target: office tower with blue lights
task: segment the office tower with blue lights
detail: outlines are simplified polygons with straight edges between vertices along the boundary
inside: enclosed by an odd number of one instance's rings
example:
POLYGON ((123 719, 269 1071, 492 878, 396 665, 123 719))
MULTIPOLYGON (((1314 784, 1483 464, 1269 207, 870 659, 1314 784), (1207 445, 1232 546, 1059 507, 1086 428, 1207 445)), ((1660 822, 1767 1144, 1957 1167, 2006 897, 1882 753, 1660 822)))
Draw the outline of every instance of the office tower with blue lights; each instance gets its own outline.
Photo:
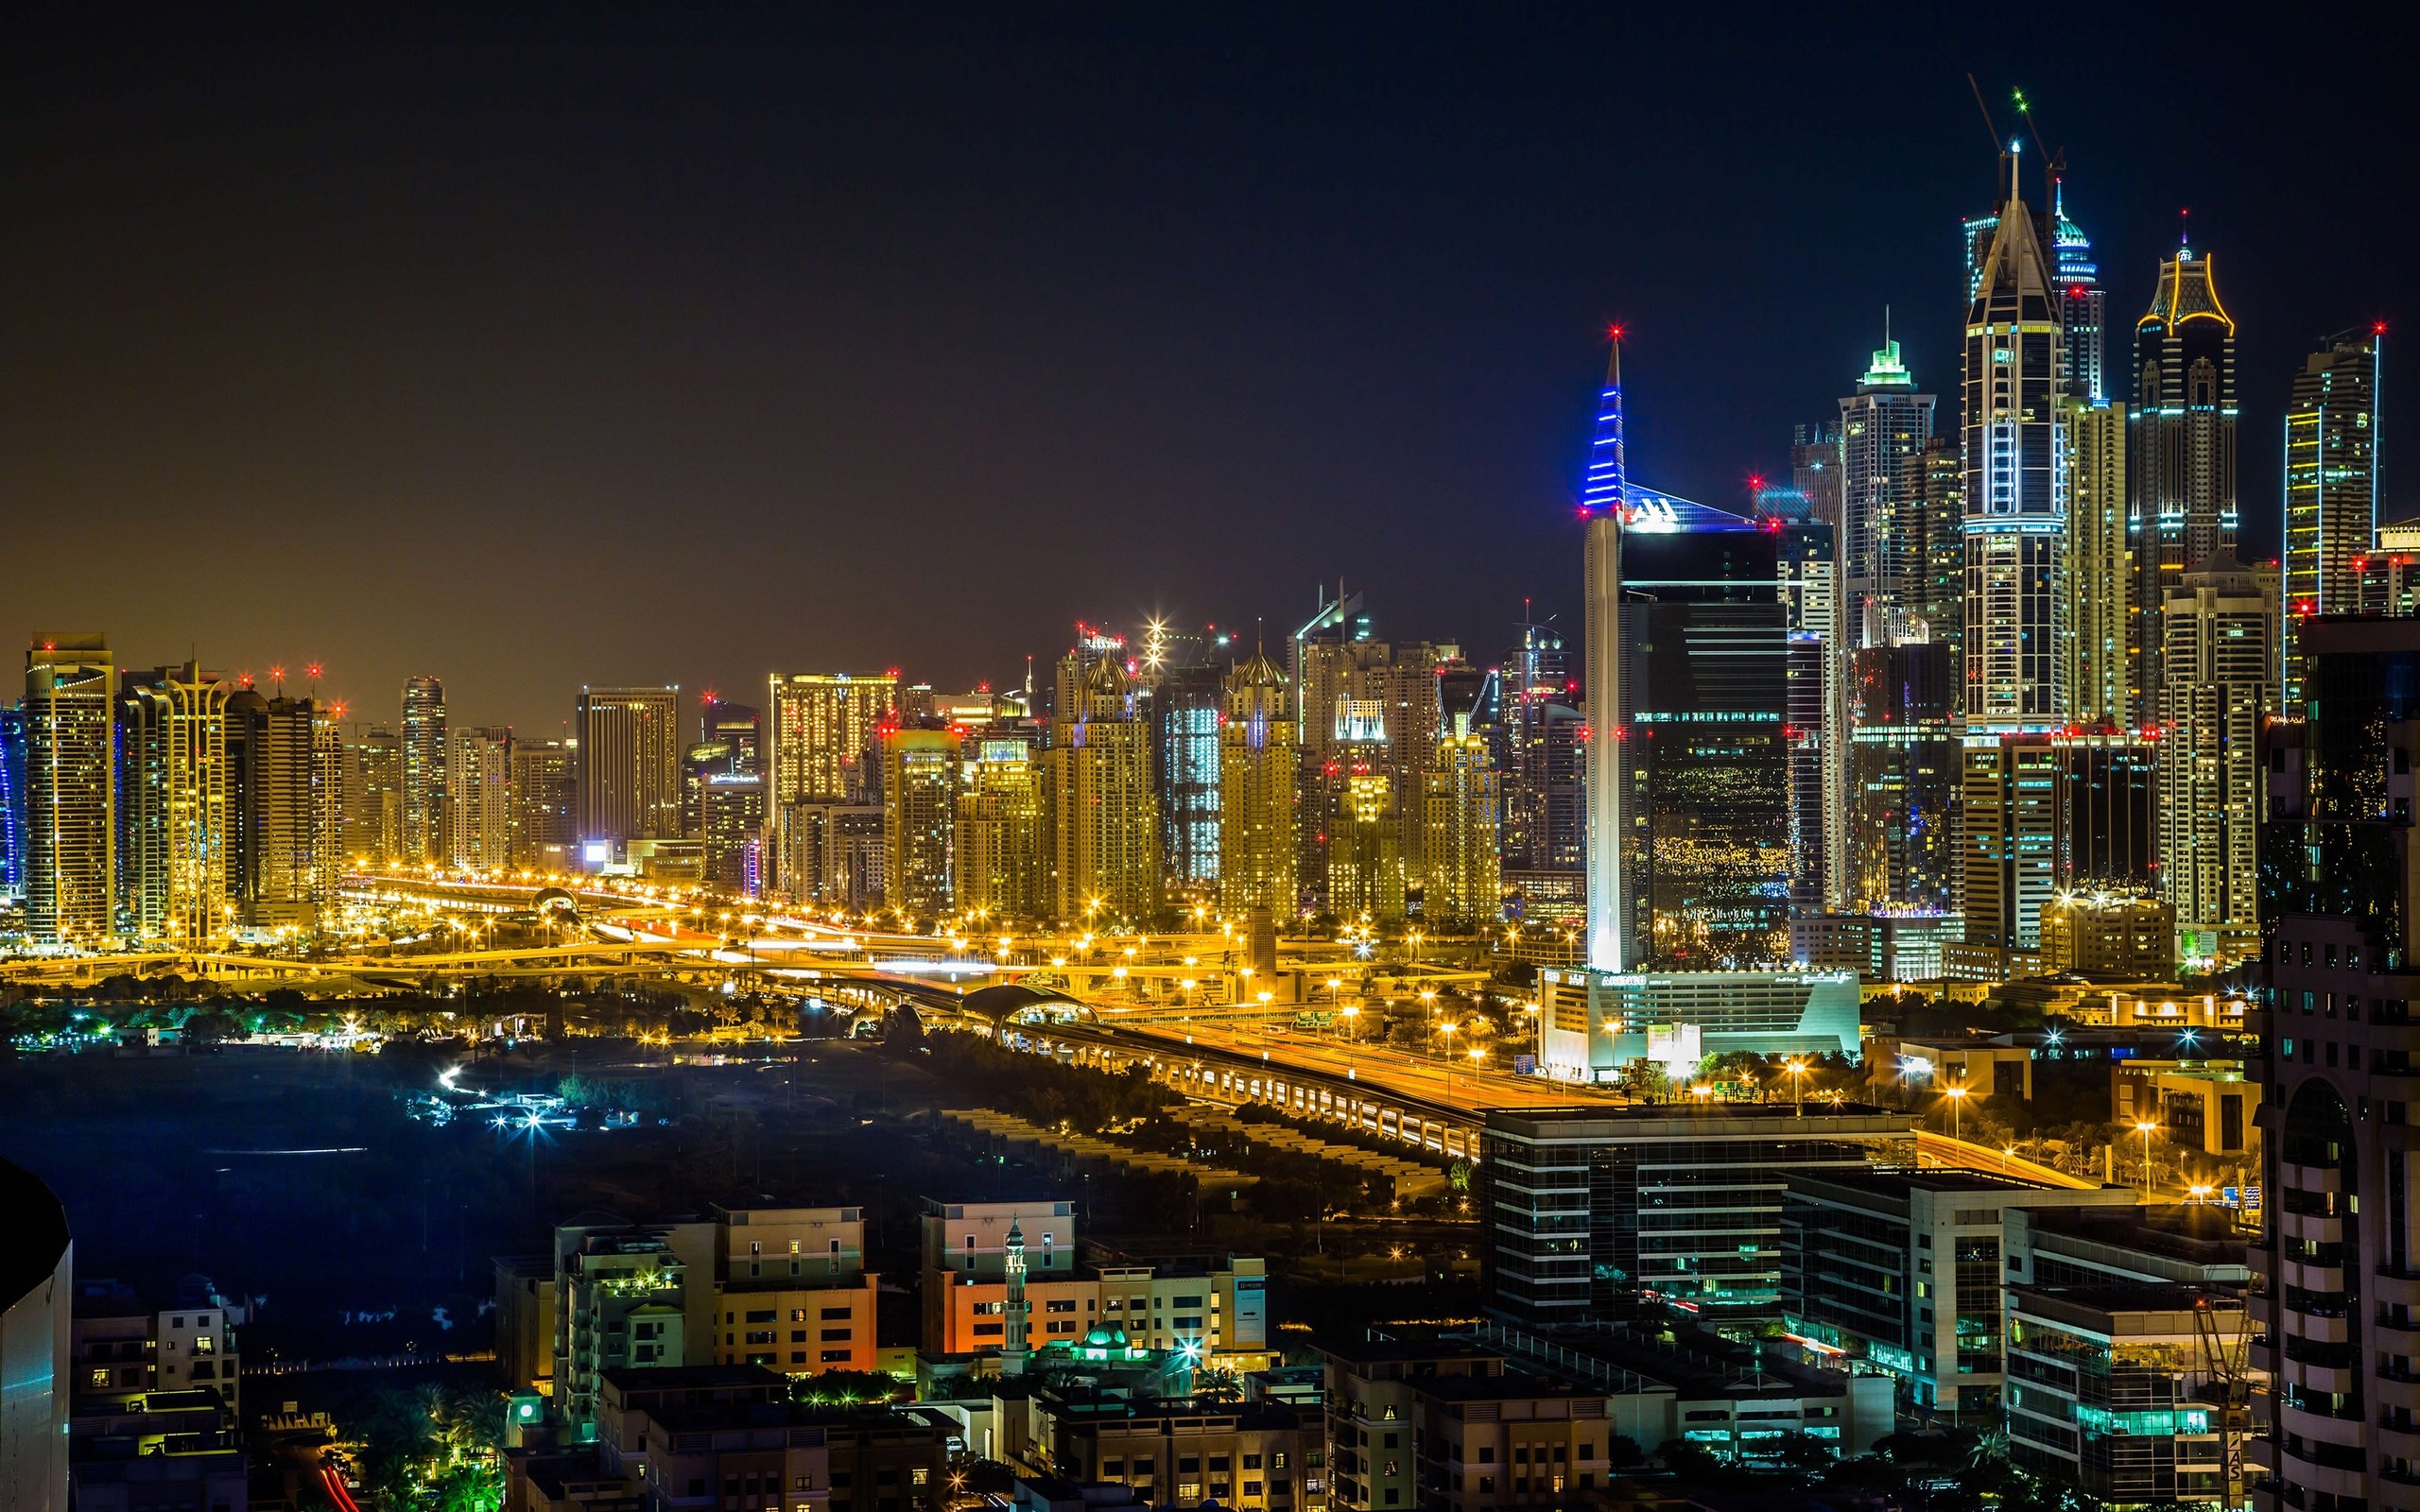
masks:
POLYGON ((1209 661, 1188 661, 1187 664, 1166 666, 1151 682, 1150 703, 1154 782, 1162 829, 1162 850, 1169 885, 1182 896, 1207 899, 1217 897, 1219 872, 1219 720, 1225 679, 1223 669, 1209 661))
POLYGON ((1922 614, 1923 523, 1914 517, 1921 502, 1911 485, 1921 482, 1911 466, 1933 438, 1936 399, 1920 391, 1900 355, 1900 344, 1886 337, 1850 395, 1841 400, 1841 549, 1845 651, 1932 638, 1922 614))
POLYGON ((0 898, 23 899, 26 870, 26 728, 24 713, 12 705, 0 708, 0 898))
POLYGON ((2153 299, 2135 332, 2135 400, 2129 427, 2133 494, 2130 546, 2134 575, 2137 719, 2148 724, 2161 708, 2166 634, 2160 621, 2166 603, 2188 575, 2235 551, 2237 541, 2237 465, 2236 324, 2219 296, 2211 255, 2181 245, 2173 257, 2161 262, 2153 299))
POLYGON ((2053 175, 2050 232, 2064 336, 2062 351, 2066 396, 2091 404, 2105 400, 2106 293, 2099 284, 2090 240, 2066 213, 2064 200, 2064 170, 2053 175))
POLYGON ((2383 324, 2325 338, 2294 377, 2285 422, 2283 624, 2281 640, 2283 709, 2291 717, 2303 713, 2300 628, 2306 619, 2353 612, 2360 601, 2360 560, 2373 550, 2378 525, 2379 407, 2383 324))
POLYGON ((1724 969, 1782 959, 1788 948, 1789 806, 1785 730, 1787 632, 1777 570, 1778 534, 1756 521, 1632 486, 1625 475, 1617 344, 1599 408, 1582 500, 1584 522, 1584 684, 1589 719, 1585 965, 1541 971, 1537 1060, 1544 1074, 1581 1081, 1606 1081, 1630 1060, 1651 1059, 1683 1075, 1704 1055, 1732 1047, 1789 1054, 1855 1044, 1858 995, 1855 973, 1724 969))

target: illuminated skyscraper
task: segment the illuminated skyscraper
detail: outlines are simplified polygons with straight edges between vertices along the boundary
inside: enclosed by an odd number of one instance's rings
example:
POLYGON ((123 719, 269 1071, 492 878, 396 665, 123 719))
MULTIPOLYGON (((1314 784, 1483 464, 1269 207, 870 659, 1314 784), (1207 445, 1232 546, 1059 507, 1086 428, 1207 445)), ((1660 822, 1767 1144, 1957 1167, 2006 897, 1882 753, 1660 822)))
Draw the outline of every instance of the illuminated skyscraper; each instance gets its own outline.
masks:
POLYGON ((1843 908, 1854 913, 1948 913, 1957 895, 1955 818, 1962 766, 1958 724, 1961 695, 1952 647, 1940 642, 1873 646, 1851 653, 1847 664, 1851 739, 1847 778, 1850 816, 1843 908))
POLYGON ((1969 729, 1980 732, 2048 727, 2066 718, 2071 697, 2065 684, 2065 551, 2070 473, 2066 417, 2061 410, 2066 362, 2058 290, 2039 223, 2021 198, 2015 155, 2004 159, 2007 192, 1966 318, 1962 413, 1965 550, 1965 711, 1969 729))
POLYGON ((700 741, 724 744, 732 752, 734 772, 759 772, 766 769, 762 718, 758 709, 709 696, 702 708, 700 718, 700 741))
POLYGON ((480 871, 500 870, 510 864, 511 790, 511 732, 509 727, 475 727, 452 730, 448 765, 451 867, 480 871))
POLYGON ((959 909, 1000 920, 1030 920, 1047 918, 1052 907, 1044 760, 1032 743, 1012 736, 991 734, 970 740, 960 747, 965 779, 958 798, 953 835, 953 867, 959 909))
POLYGON ((1424 917, 1433 923, 1473 924, 1482 929, 1495 921, 1501 912, 1503 892, 1498 837, 1501 806, 1499 777, 1484 739, 1466 733, 1447 737, 1425 779, 1424 809, 1426 870, 1423 902, 1424 917))
POLYGON ((1060 680, 1065 691, 1052 723, 1048 755, 1053 861, 1053 912, 1058 919, 1073 922, 1150 919, 1161 906, 1160 829, 1150 777, 1150 730, 1132 679, 1119 660, 1102 658, 1060 680))
POLYGON ((1580 691, 1573 651, 1562 631, 1549 625, 1523 625, 1519 641, 1508 655, 1496 687, 1503 744, 1497 766, 1503 777, 1503 865, 1522 872, 1583 873, 1586 833, 1580 691))
POLYGON ((349 735, 348 758, 356 770, 350 791, 354 806, 346 820, 346 844, 350 853, 379 865, 404 859, 401 820, 403 791, 401 739, 395 730, 381 725, 354 726, 349 735))
POLYGON ((2051 737, 2058 776, 2054 885, 2063 890, 2088 890, 2144 896, 2156 891, 2159 870, 2159 826, 2156 815, 2158 741, 2128 730, 2083 731, 2066 730, 2051 737))
POLYGON ((2159 718, 2162 749, 2159 806, 2163 896, 2175 906, 2182 957, 2224 963, 2258 950, 2256 845, 2262 781, 2258 743, 2263 716, 2276 705, 2274 584, 2223 554, 2170 588, 2162 621, 2167 641, 2159 718))
POLYGON ((1936 398, 1916 392, 1913 378, 1900 359, 1899 343, 1886 339, 1850 396, 1841 400, 1841 510, 1839 544, 1845 621, 1841 652, 1921 638, 1925 532, 1910 465, 1932 438, 1936 398))
POLYGON ((0 898, 23 900, 26 863, 26 729, 23 712, 13 705, 0 705, 0 898))
POLYGON ((2066 681, 2073 701, 2070 722, 2089 727, 2127 725, 2135 712, 2133 691, 2139 663, 2131 654, 2131 642, 2140 616, 2129 568, 2127 489, 2128 429, 2126 406, 2105 401, 2092 403, 2071 398, 2062 402, 2071 444, 2071 486, 2065 575, 2070 593, 2066 681))
POLYGON ((341 703, 321 701, 314 697, 313 735, 314 855, 322 873, 325 893, 332 898, 350 864, 345 822, 356 805, 351 790, 358 773, 348 753, 342 718, 346 709, 341 703))
POLYGON ((317 854, 316 759, 314 737, 317 710, 312 700, 265 696, 255 689, 246 687, 230 696, 227 706, 227 737, 231 781, 230 888, 240 922, 254 930, 308 929, 317 923, 320 906, 332 893, 333 873, 323 873, 317 854))
POLYGON ((952 873, 953 827, 959 782, 959 732, 954 730, 901 729, 887 725, 878 731, 883 767, 882 786, 886 852, 885 877, 887 903, 903 916, 926 919, 950 912, 955 905, 952 873))
POLYGON ((1404 823, 1395 780, 1391 772, 1357 762, 1340 774, 1327 822, 1326 908, 1341 921, 1384 924, 1405 917, 1407 879, 1403 849, 1404 823))
POLYGON ((120 702, 119 859, 123 928, 132 938, 191 945, 223 937, 233 923, 228 892, 231 802, 227 715, 232 685, 190 663, 139 678, 130 673, 120 702))
POLYGON ((573 746, 563 740, 527 740, 516 737, 511 747, 511 862, 516 868, 555 872, 573 866, 577 837, 574 817, 576 786, 573 746))
POLYGON ((634 839, 681 838, 680 703, 677 685, 582 688, 575 707, 576 830, 585 850, 634 839))
POLYGON ((2162 706, 2163 606, 2184 578, 2222 554, 2232 558, 2237 541, 2235 323, 2218 298, 2211 257, 2183 248, 2162 264, 2152 307, 2137 323, 2135 345, 2136 400, 2131 421, 2133 596, 2136 667, 2135 714, 2147 723, 2162 706))
POLYGON ((406 680, 403 696, 401 765, 402 788, 401 816, 403 859, 412 865, 443 864, 451 834, 445 813, 448 752, 446 708, 441 681, 433 676, 415 676, 406 680))
POLYGON ((1587 806, 1584 962, 1597 972, 1622 972, 1632 960, 1631 909, 1625 893, 1623 858, 1627 846, 1622 821, 1625 782, 1620 754, 1624 744, 1622 533, 1631 506, 1626 472, 1620 372, 1621 328, 1616 325, 1582 493, 1583 523, 1583 671, 1589 739, 1586 751, 1585 788, 1587 806))
POLYGON ((1156 797, 1161 818, 1163 854, 1169 885, 1186 893, 1217 897, 1219 862, 1219 715, 1225 678, 1215 664, 1167 665, 1155 675, 1150 693, 1156 797))
POLYGON ((101 634, 37 633, 27 653, 25 701, 26 839, 26 919, 27 935, 37 943, 97 946, 113 936, 117 835, 113 751, 115 688, 111 656, 101 634))
MULTIPOLYGON (((1438 670, 1458 661, 1458 649, 1418 642, 1393 643, 1371 640, 1367 617, 1358 614, 1358 593, 1328 606, 1293 638, 1295 690, 1300 722, 1303 874, 1314 895, 1322 893, 1330 870, 1325 851, 1332 839, 1330 817, 1340 811, 1344 788, 1356 767, 1389 775, 1392 794, 1415 793, 1443 731, 1438 670)), ((1398 850, 1416 866, 1420 840, 1416 819, 1397 840, 1398 850)))
POLYGON ((791 860, 820 853, 823 847, 804 828, 829 829, 822 816, 793 815, 798 806, 866 805, 878 781, 868 763, 877 764, 875 728, 897 710, 898 679, 895 671, 865 674, 827 673, 772 674, 769 682, 766 768, 770 779, 768 814, 775 835, 775 885, 805 901, 821 895, 823 871, 792 876, 786 868, 791 860))
POLYGON ((2285 423, 2284 627, 2282 695, 2286 711, 2298 717, 2302 712, 2299 623, 2307 618, 2349 612, 2360 602, 2357 560, 2372 550, 2378 523, 2378 404, 2383 326, 2365 332, 2348 331, 2332 337, 2308 357, 2293 384, 2285 423))
POLYGON ((741 769, 736 765, 705 774, 700 797, 700 838, 702 848, 702 877, 707 886, 735 897, 753 898, 762 895, 767 884, 765 823, 766 775, 758 769, 741 769))
POLYGON ((1266 907, 1278 921, 1293 920, 1301 905, 1294 707, 1288 677, 1262 651, 1236 665, 1226 680, 1219 732, 1219 907, 1233 917, 1266 907))
POLYGON ((1745 518, 1694 505, 1676 529, 1657 531, 1636 521, 1623 535, 1620 700, 1622 879, 1632 966, 1663 971, 1753 968, 1788 959, 1788 921, 1793 864, 1788 720, 1789 610, 1777 593, 1776 554, 1780 535, 1745 518))
POLYGON ((2099 285, 2089 240, 2064 207, 2064 170, 2053 180, 2051 234, 2064 338, 2062 345, 2066 396, 2094 404, 2105 399, 2106 294, 2099 285))
POLYGON ((2031 973, 2039 949, 2041 913, 2055 890, 2059 844, 2060 759, 2047 731, 1967 734, 1962 755, 1959 906, 1964 917, 1963 944, 1946 949, 1950 974, 1971 980, 2003 981, 2031 973))
POLYGON ((1964 660, 1964 576, 1963 470, 1960 438, 1937 434, 1920 452, 1907 459, 1905 490, 1917 537, 1910 550, 1918 596, 1910 604, 1910 620, 1922 623, 1927 640, 1949 646, 1962 709, 1964 660))

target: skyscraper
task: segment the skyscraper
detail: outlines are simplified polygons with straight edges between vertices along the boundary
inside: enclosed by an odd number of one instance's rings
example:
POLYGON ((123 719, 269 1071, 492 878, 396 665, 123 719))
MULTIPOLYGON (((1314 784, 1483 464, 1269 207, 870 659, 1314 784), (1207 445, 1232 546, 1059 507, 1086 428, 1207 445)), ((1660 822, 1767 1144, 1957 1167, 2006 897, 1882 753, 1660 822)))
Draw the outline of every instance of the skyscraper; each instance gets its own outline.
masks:
POLYGON ((1503 747, 1498 765, 1504 780, 1504 866, 1522 871, 1580 874, 1583 871, 1586 824, 1583 801, 1583 744, 1579 737, 1583 725, 1573 652, 1563 633, 1552 626, 1525 624, 1498 679, 1503 747))
MULTIPOLYGON (((768 820, 774 861, 774 885, 804 901, 822 899, 841 875, 838 844, 841 834, 831 810, 834 805, 863 807, 871 804, 877 775, 867 770, 870 758, 877 765, 875 729, 897 708, 898 679, 895 670, 878 673, 776 673, 769 676, 766 730, 766 770, 769 776, 768 820)), ((866 868, 852 864, 844 870, 854 880, 866 868)), ((847 828, 856 829, 862 821, 852 817, 847 828)))
POLYGON ((953 868, 959 908, 997 920, 1041 919, 1050 914, 1050 850, 1047 835, 1044 760, 1030 742, 1011 735, 990 734, 970 738, 960 747, 965 779, 958 798, 953 834, 953 868))
POLYGON ((1583 523, 1583 644, 1586 717, 1591 734, 1586 747, 1585 965, 1599 972, 1621 972, 1631 959, 1630 907, 1624 893, 1622 810, 1625 780, 1620 755, 1624 740, 1623 675, 1622 533, 1630 506, 1625 462, 1620 372, 1621 327, 1616 326, 1582 493, 1583 523))
POLYGON ((1956 437, 1936 435, 1919 453, 1908 458, 1905 488, 1917 535, 1910 552, 1916 572, 1918 596, 1911 604, 1911 620, 1922 622, 1927 639, 1949 646, 1962 711, 1964 668, 1964 581, 1963 471, 1961 439, 1956 437))
POLYGON ((1052 722, 1048 756, 1053 858, 1053 911, 1060 920, 1092 922, 1117 919, 1149 919, 1160 907, 1159 824, 1150 779, 1150 731, 1132 679, 1119 661, 1104 656, 1076 674, 1063 664, 1063 696, 1052 722))
POLYGON ((955 907, 952 869, 953 828, 959 780, 959 765, 960 735, 957 730, 903 729, 887 725, 879 730, 884 769, 882 786, 886 852, 885 877, 888 904, 904 917, 929 919, 955 907))
POLYGON ((2054 267, 2064 335, 2062 349, 2066 396, 2090 404, 2105 400, 2106 294, 2099 285, 2089 239, 2066 212, 2064 202, 2064 167, 2053 178, 2051 225, 2054 267))
POLYGON ((1223 716, 1219 726, 1219 906, 1224 913, 1239 916, 1265 907, 1280 922, 1294 919, 1301 905, 1294 707, 1286 673, 1257 648, 1252 657, 1235 666, 1225 682, 1223 716))
POLYGON ((232 811, 231 891, 241 922, 253 930, 307 929, 316 924, 320 906, 331 893, 332 873, 323 874, 315 848, 318 838, 314 731, 317 711, 312 700, 265 696, 254 688, 242 688, 228 698, 227 724, 232 811))
MULTIPOLYGON (((1325 610, 1297 634, 1293 644, 1295 689, 1300 720, 1303 877, 1322 902, 1330 869, 1325 852, 1345 802, 1344 791, 1356 768, 1388 776, 1393 795, 1414 793, 1441 737, 1443 716, 1438 670, 1458 659, 1456 649, 1420 642, 1392 643, 1369 639, 1366 617, 1325 610)), ((1397 851, 1417 867, 1418 825, 1414 818, 1397 838, 1397 851)), ((1357 608, 1358 594, 1343 601, 1357 608)), ((1393 806, 1399 824, 1407 817, 1393 806)))
POLYGON ((1150 690, 1155 790, 1161 818, 1163 856, 1170 885, 1185 893, 1216 898, 1219 861, 1219 715, 1225 679, 1217 665, 1205 663, 1168 666, 1159 672, 1150 690))
POLYGON ((1792 490, 1805 499, 1812 518, 1836 527, 1841 521, 1843 510, 1843 430, 1827 424, 1795 425, 1790 452, 1792 490))
POLYGON ((610 859, 596 850, 634 839, 669 839, 681 837, 679 690, 675 685, 582 688, 575 706, 576 830, 586 859, 610 859))
POLYGON ((2303 721, 2273 726, 2262 838, 2260 1055, 2247 1075, 2261 1091, 2263 1183, 2277 1206, 2247 1259, 2269 1284, 2253 1290, 2249 1367, 2267 1383, 2258 1416, 2271 1426, 2250 1501, 2261 1512, 2393 1507, 2410 1500, 2412 1297, 2408 1296, 2420 1247, 2412 1218, 2409 1083, 2420 1060, 2420 1039, 2403 986, 2420 942, 2420 892, 2411 862, 2420 851, 2407 783, 2420 762, 2420 621, 2310 618, 2301 624, 2303 721))
POLYGON ((321 874, 324 898, 333 896, 351 862, 345 825, 355 805, 352 790, 358 772, 347 750, 342 703, 320 701, 315 696, 313 722, 313 850, 321 874))
POLYGON ((2135 341, 2136 401, 2131 421, 2133 595, 2136 627, 2136 715, 2144 722, 2158 716, 2165 637, 2158 619, 2172 590, 2221 553, 2232 557, 2237 540, 2235 323, 2219 298, 2210 256, 2185 248, 2160 265, 2158 284, 2150 309, 2137 323, 2135 341))
POLYGON ((511 798, 511 732, 509 727, 479 727, 453 730, 448 763, 450 839, 449 865, 458 868, 483 871, 499 870, 510 865, 512 802, 511 798))
POLYGON ((1495 921, 1502 908, 1501 860, 1498 846, 1500 816, 1500 781, 1486 742, 1478 735, 1461 733, 1447 737, 1425 779, 1426 870, 1423 892, 1424 918, 1436 923, 1475 926, 1482 930, 1495 921))
POLYGON ((1968 733, 1962 754, 1959 905, 1964 919, 1963 944, 1945 951, 1951 976, 2001 982, 2030 972, 2031 957, 2038 952, 2041 914, 2055 890, 2059 847, 2060 758, 2048 732, 1968 733))
POLYGON ((1326 909, 1342 921, 1387 925, 1406 917, 1407 875, 1403 843, 1404 823, 1400 794, 1392 772, 1364 762, 1354 762, 1341 772, 1333 785, 1335 799, 1326 822, 1326 909))
POLYGON ((574 746, 563 740, 527 740, 516 737, 511 745, 511 862, 516 868, 555 872, 572 865, 576 844, 574 746))
POLYGON ((2275 707, 2274 585, 2223 554, 2170 587, 2163 616, 2165 674, 2158 714, 2162 751, 2159 803, 2163 895, 2175 908, 2182 958, 2223 963, 2257 950, 2256 829, 2261 810, 2259 738, 2265 714, 2275 707))
POLYGON ((21 901, 24 895, 26 864, 26 727, 23 710, 12 704, 0 706, 0 897, 21 901))
POLYGON ((2298 713, 2302 701, 2298 627, 2308 618, 2350 611, 2360 601, 2358 558, 2371 551, 2379 519, 2377 408, 2383 327, 2347 332, 2327 338, 2295 377, 2285 421, 2285 442, 2282 695, 2286 709, 2298 713))
POLYGON ((445 816, 448 747, 446 708, 441 681, 432 675, 408 678, 404 690, 401 741, 401 835, 403 859, 412 866, 444 863, 451 830, 445 816))
POLYGON ((2126 406, 2104 400, 2097 403, 2072 398, 2062 401, 2071 443, 2071 491, 2064 574, 2072 598, 2067 622, 2066 682, 2072 699, 2070 723, 2090 727, 2124 726, 2135 717, 2135 687, 2141 661, 2132 653, 2141 611, 2130 568, 2127 486, 2128 430, 2126 406))
POLYGON ((26 840, 26 920, 28 936, 38 943, 92 946, 105 942, 113 935, 117 827, 113 763, 114 689, 112 659, 102 635, 44 632, 36 634, 27 654, 25 699, 26 840))
POLYGON ((2065 684, 2065 540, 2069 481, 2066 420, 2060 407, 2066 365, 2059 296, 2039 223, 2021 198, 2015 155, 2003 159, 2008 189, 1966 318, 1962 414, 1965 553, 1965 710, 1970 730, 1988 731, 2048 727, 2066 718, 2071 697, 2065 684))
POLYGON ((133 938, 190 945, 223 937, 233 922, 228 900, 231 804, 227 713, 231 684, 189 662, 139 678, 130 673, 120 702, 119 857, 123 924, 133 938))
POLYGON ((864 763, 876 749, 875 728, 896 709, 898 679, 895 672, 867 674, 774 673, 769 686, 769 732, 768 766, 772 777, 772 803, 864 801, 871 789, 864 763))
POLYGON ((1787 607, 1779 598, 1775 562, 1779 533, 1703 506, 1687 506, 1668 531, 1634 525, 1623 537, 1619 716, 1615 727, 1625 785, 1618 819, 1629 958, 1635 968, 1674 971, 1753 968, 1788 958, 1788 917, 1791 875, 1787 607))
POLYGON ((1886 337, 1850 396, 1841 400, 1841 510, 1839 542, 1844 625, 1841 651, 1922 638, 1926 531, 1916 515, 1921 503, 1912 486, 1921 479, 1910 467, 1933 437, 1935 396, 1916 392, 1914 380, 1900 358, 1900 344, 1886 337))
POLYGON ((699 797, 699 836, 702 851, 702 878, 708 886, 735 897, 760 897, 767 885, 765 817, 767 778, 761 770, 741 768, 735 761, 723 769, 705 772, 699 797))
POLYGON ((761 711, 710 695, 703 705, 700 719, 700 741, 725 744, 733 752, 734 772, 759 772, 766 768, 761 711))
POLYGON ((1852 737, 1848 765, 1849 840, 1843 908, 1856 913, 1948 913, 1954 908, 1958 889, 1955 818, 1962 765, 1958 726, 1961 692, 1953 651, 1947 644, 1918 642, 1853 651, 1846 667, 1852 737))
POLYGON ((349 735, 348 758, 356 770, 349 791, 354 805, 346 822, 346 844, 350 854, 380 865, 404 859, 401 818, 404 789, 402 772, 402 741, 395 730, 382 725, 354 726, 349 735))

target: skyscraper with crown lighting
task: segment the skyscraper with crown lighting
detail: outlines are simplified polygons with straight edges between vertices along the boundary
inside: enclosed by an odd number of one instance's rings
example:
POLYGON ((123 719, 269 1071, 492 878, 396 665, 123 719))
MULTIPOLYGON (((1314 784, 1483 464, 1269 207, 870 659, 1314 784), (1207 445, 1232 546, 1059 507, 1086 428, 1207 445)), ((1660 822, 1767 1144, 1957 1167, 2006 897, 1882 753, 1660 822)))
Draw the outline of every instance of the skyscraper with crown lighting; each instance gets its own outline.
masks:
POLYGON ((2185 246, 2160 265, 2153 300, 2135 331, 2135 401, 2130 424, 2131 493, 2130 549, 2133 563, 2136 717, 2148 723, 2161 708, 2166 634, 2159 621, 2169 596, 2216 558, 2233 555, 2237 541, 2236 445, 2236 324, 2218 295, 2212 257, 2185 246))

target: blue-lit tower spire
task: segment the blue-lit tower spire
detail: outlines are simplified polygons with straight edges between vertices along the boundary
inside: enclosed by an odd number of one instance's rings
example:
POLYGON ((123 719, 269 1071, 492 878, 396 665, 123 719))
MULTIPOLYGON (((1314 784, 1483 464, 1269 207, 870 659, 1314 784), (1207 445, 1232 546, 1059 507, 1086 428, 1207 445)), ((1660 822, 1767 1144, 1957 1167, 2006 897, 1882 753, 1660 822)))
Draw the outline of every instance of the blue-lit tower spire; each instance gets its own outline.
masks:
POLYGON ((1628 508, 1620 377, 1621 326, 1611 328, 1612 350, 1581 504, 1584 524, 1584 712, 1588 732, 1585 770, 1587 817, 1585 857, 1586 965, 1602 971, 1621 971, 1625 966, 1624 904, 1621 895, 1620 644, 1620 537, 1628 508))
POLYGON ((2063 352, 2066 363, 2066 397, 2093 404, 2104 400, 2105 292, 2099 284, 2089 239, 2064 208, 2064 163, 2053 168, 2051 219, 2055 281, 2059 286, 2065 332, 2063 352))

